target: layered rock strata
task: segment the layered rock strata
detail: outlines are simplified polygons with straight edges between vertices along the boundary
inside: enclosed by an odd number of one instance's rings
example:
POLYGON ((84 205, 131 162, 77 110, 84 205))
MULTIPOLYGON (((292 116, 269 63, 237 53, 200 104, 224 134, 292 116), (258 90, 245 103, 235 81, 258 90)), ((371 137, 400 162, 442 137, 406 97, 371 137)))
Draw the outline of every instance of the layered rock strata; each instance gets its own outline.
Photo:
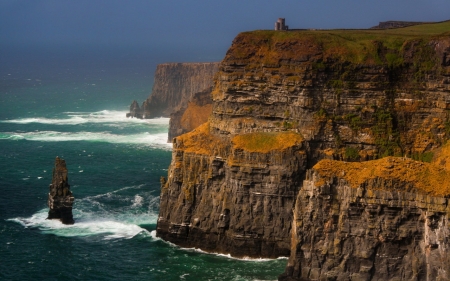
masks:
POLYGON ((210 88, 213 84, 213 78, 218 68, 219 62, 210 62, 206 63, 166 63, 157 65, 152 92, 139 108, 137 101, 133 101, 130 107, 130 112, 126 116, 147 119, 161 117, 169 117, 171 113, 182 106, 187 104, 192 95, 210 88))
POLYGON ((448 195, 450 195, 450 176, 448 172, 432 165, 401 158, 384 158, 379 160, 362 163, 345 163, 327 160, 320 162, 307 172, 305 181, 297 197, 292 228, 291 255, 285 272, 279 280, 450 280, 450 226, 449 221, 450 211, 448 195))
POLYGON ((173 155, 168 178, 162 186, 159 217, 157 227, 157 236, 185 247, 196 247, 213 252, 230 253, 234 256, 271 257, 287 256, 289 252, 289 236, 293 205, 301 179, 301 171, 305 170, 306 158, 300 138, 296 133, 261 134, 249 134, 235 138, 231 142, 210 134, 208 122, 189 133, 174 139, 173 155), (259 145, 261 139, 270 139, 275 142, 280 141, 280 145, 269 149, 259 145), (258 145, 254 147, 245 146, 240 138, 253 139, 258 145))
POLYGON ((403 28, 401 32, 393 30, 338 31, 294 31, 290 32, 258 31, 242 33, 236 37, 219 68, 212 94, 214 107, 208 123, 185 135, 175 138, 172 160, 167 181, 163 183, 157 235, 165 239, 187 247, 196 247, 215 252, 230 253, 235 256, 274 257, 291 252, 291 230, 296 197, 301 191, 306 170, 322 159, 364 161, 391 155, 404 156, 429 161, 435 149, 439 147, 449 138, 450 80, 450 36, 441 33, 450 23, 439 25, 427 25, 427 29, 403 28))
POLYGON ((68 172, 65 160, 56 157, 55 161, 55 165, 53 171, 52 182, 49 187, 48 202, 49 211, 47 219, 59 219, 64 224, 74 224, 74 221, 72 212, 72 208, 74 200, 74 196, 70 190, 70 186, 68 182, 68 172))

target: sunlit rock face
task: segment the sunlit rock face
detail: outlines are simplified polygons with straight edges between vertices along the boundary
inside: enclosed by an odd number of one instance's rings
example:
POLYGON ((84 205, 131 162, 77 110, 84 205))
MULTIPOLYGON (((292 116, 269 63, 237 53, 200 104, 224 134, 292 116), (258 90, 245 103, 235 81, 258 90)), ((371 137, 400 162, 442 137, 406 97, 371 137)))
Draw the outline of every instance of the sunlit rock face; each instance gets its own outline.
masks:
MULTIPOLYGON (((390 156, 398 156, 430 161, 435 150, 449 139, 450 79, 450 40, 448 35, 410 35, 388 34, 392 31, 363 31, 295 31, 289 32, 255 31, 242 33, 237 36, 219 67, 212 93, 212 112, 207 122, 189 133, 174 138, 172 160, 167 179, 163 179, 157 236, 185 247, 194 247, 213 252, 230 253, 235 256, 272 257, 292 254, 294 247, 292 235, 300 226, 294 223, 302 214, 298 206, 305 182, 307 170, 324 159, 359 162, 390 156)), ((326 273, 317 271, 318 266, 299 264, 301 260, 293 257, 284 278, 315 278, 326 273), (307 275, 295 267, 311 267, 307 275)), ((427 217, 431 209, 410 211, 422 217, 427 217)), ((351 205, 353 201, 339 193, 336 198, 346 199, 345 204, 351 205)), ((429 193, 425 196, 443 197, 447 195, 429 193)), ((408 185, 398 187, 413 194, 408 185)), ((301 229, 313 234, 314 229, 301 229)), ((385 208, 379 200, 381 211, 385 208)), ((395 251, 390 248, 384 254, 395 251)))
POLYGON ((450 241, 449 237, 450 231, 448 198, 443 194, 450 194, 449 172, 439 167, 403 158, 382 158, 384 159, 352 164, 333 161, 321 161, 309 171, 297 198, 294 214, 291 248, 291 255, 285 272, 279 280, 445 280, 450 279, 450 241), (446 173, 443 179, 436 178, 436 175, 446 173), (408 174, 421 176, 408 177, 408 174))

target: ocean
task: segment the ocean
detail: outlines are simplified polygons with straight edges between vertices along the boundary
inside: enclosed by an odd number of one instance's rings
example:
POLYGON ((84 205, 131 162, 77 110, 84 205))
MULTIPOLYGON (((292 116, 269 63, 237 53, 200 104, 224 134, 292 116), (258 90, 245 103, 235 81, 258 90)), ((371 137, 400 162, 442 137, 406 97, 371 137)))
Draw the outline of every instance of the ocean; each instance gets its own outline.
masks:
POLYGON ((46 51, 38 56, 14 56, 0 59, 0 200, 0 280, 276 280, 288 261, 284 258, 275 260, 257 259, 237 259, 224 255, 205 253, 197 249, 184 249, 156 238, 155 232, 159 206, 160 176, 167 176, 167 169, 171 159, 171 145, 166 143, 169 118, 160 118, 148 120, 127 119, 125 115, 132 100, 137 99, 141 104, 151 91, 154 70, 162 57, 150 54, 140 57, 136 55, 85 55, 69 56, 46 51), (68 179, 75 198, 73 209, 75 225, 63 225, 58 221, 46 220, 48 187, 51 182, 55 156, 65 159, 69 172, 68 179))

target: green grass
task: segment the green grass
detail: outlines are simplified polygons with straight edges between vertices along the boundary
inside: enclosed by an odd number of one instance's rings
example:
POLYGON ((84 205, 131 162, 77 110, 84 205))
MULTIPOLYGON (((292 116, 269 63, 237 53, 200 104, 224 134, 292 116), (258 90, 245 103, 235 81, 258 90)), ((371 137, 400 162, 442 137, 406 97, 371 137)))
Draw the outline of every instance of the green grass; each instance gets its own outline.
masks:
MULTIPOLYGON (((315 43, 319 47, 324 51, 325 55, 333 56, 354 63, 371 63, 378 64, 385 63, 382 58, 378 58, 376 42, 382 42, 382 46, 392 53, 387 59, 389 64, 397 65, 402 62, 395 53, 401 52, 406 42, 413 40, 428 40, 435 37, 450 36, 450 21, 445 22, 419 25, 404 28, 380 30, 372 30, 368 29, 360 30, 305 30, 282 32, 278 31, 260 30, 242 33, 243 36, 250 36, 248 43, 260 46, 262 41, 271 52, 275 49, 275 44, 299 39, 315 43)), ((272 54, 267 58, 273 58, 277 54, 272 54)), ((319 64, 314 67, 323 67, 319 64)))

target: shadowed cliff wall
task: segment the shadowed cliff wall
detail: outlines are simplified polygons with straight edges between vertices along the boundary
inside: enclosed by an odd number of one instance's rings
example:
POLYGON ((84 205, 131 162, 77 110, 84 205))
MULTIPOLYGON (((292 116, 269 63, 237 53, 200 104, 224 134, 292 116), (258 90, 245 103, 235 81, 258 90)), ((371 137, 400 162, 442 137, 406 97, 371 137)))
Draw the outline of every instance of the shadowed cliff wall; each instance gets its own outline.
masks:
POLYGON ((155 74, 152 92, 148 99, 144 102, 140 108, 135 101, 130 108, 130 117, 146 118, 169 117, 171 113, 183 105, 188 103, 193 94, 203 91, 209 88, 213 85, 213 78, 217 70, 219 62, 213 62, 209 63, 166 63, 158 65, 155 74))

